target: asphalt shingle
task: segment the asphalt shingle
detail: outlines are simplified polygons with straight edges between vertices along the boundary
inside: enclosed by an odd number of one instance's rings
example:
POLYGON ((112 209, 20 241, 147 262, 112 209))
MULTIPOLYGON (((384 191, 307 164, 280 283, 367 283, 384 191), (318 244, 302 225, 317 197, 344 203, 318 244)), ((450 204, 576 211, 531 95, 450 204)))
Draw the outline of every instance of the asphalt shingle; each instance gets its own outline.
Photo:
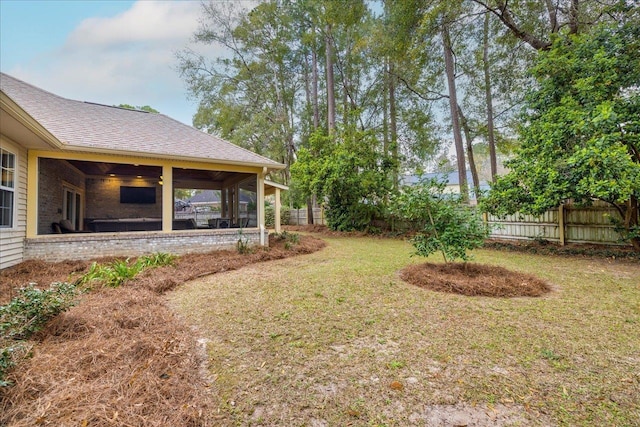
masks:
POLYGON ((276 167, 283 167, 280 163, 254 153, 217 137, 205 133, 162 114, 149 113, 64 98, 29 84, 4 73, 0 73, 0 89, 34 119, 38 122, 70 150, 76 148, 100 151, 114 151, 147 157, 199 159, 203 161, 276 167))

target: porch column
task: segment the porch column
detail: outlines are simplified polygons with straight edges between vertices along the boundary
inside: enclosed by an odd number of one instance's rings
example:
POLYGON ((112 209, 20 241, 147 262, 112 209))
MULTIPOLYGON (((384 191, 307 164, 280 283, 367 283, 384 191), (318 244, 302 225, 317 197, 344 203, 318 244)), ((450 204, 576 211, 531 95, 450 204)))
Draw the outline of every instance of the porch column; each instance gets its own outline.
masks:
MULTIPOLYGON (((26 234, 26 238, 33 238, 37 236, 38 230, 38 216, 39 188, 38 184, 39 168, 39 158, 33 152, 29 151, 27 155, 27 207, 26 234)), ((17 200, 13 202, 17 203, 17 200)))
POLYGON ((274 206, 275 214, 274 225, 276 234, 281 232, 281 209, 280 190, 279 188, 275 188, 275 208, 274 206))
POLYGON ((221 191, 221 218, 223 218, 228 217, 227 212, 227 188, 222 188, 221 191))
POLYGON ((171 232, 172 230, 174 202, 173 201, 173 169, 171 165, 164 164, 162 168, 163 185, 162 186, 162 232, 171 232))
POLYGON ((234 217, 232 221, 235 224, 240 224, 240 208, 239 210, 240 205, 239 200, 240 202, 240 197, 239 184, 235 184, 233 188, 234 194, 233 203, 233 207, 234 217))
POLYGON ((265 193, 264 184, 266 172, 266 168, 263 168, 262 173, 257 173, 257 224, 260 231, 260 243, 263 247, 269 243, 265 241, 264 233, 265 229, 265 193))

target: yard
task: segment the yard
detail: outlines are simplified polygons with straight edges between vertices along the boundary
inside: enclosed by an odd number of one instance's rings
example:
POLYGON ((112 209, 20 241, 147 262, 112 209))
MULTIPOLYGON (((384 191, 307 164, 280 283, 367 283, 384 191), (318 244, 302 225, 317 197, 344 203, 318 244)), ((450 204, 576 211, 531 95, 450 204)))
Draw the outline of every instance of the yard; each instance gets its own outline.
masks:
POLYGON ((397 272, 409 263, 423 262, 422 258, 410 258, 411 245, 399 240, 329 237, 328 248, 314 254, 249 267, 192 281, 171 294, 170 305, 193 325, 207 344, 211 388, 220 398, 218 422, 225 425, 566 425, 640 425, 640 265, 631 261, 546 256, 486 250, 476 251, 476 261, 534 274, 549 281, 554 291, 542 297, 504 299, 439 293, 408 285, 400 280, 397 272))
MULTIPOLYGON (((553 291, 537 298, 471 297, 428 290, 402 282, 399 272, 408 265, 425 262, 421 257, 410 257, 412 246, 401 240, 325 234, 327 248, 305 236, 297 245, 286 244, 245 256, 233 251, 181 257, 176 266, 152 269, 118 289, 98 289, 83 297, 80 304, 57 318, 33 340, 33 356, 23 362, 9 378, 17 384, 0 392, 0 424, 77 426, 136 425, 393 426, 416 425, 437 426, 640 425, 640 266, 636 260, 527 254, 495 250, 475 250, 476 261, 533 274, 549 282, 553 291)), ((39 283, 56 269, 79 272, 86 264, 64 263, 50 270, 38 263, 39 283)))

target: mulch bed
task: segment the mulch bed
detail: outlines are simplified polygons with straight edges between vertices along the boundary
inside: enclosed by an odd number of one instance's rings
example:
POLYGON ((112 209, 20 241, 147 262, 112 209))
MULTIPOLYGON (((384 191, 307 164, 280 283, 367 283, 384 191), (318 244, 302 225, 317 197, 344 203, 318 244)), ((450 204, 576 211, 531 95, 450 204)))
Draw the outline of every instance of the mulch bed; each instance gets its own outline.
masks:
POLYGON ((528 274, 511 271, 502 267, 472 263, 450 263, 444 264, 425 263, 411 265, 402 270, 400 275, 403 280, 417 286, 435 291, 454 293, 469 296, 507 297, 539 297, 552 290, 544 280, 528 274))
MULTIPOLYGON (((163 294, 188 280, 209 274, 236 269, 249 264, 314 252, 325 246, 325 242, 310 236, 301 236, 299 243, 285 249, 285 242, 270 240, 270 247, 243 255, 235 251, 216 251, 205 254, 192 254, 179 257, 175 267, 150 268, 118 289, 97 289, 84 296, 78 305, 55 318, 30 343, 33 355, 25 360, 6 378, 15 384, 9 388, 0 388, 0 425, 23 426, 43 425, 68 426, 111 426, 115 425, 156 426, 218 426, 213 408, 218 407, 217 396, 203 371, 206 358, 204 350, 195 340, 195 335, 165 304, 163 294)), ((49 283, 77 277, 89 267, 91 262, 46 263, 30 261, 0 272, 0 298, 7 301, 15 288, 36 281, 40 287, 47 287, 49 283)))
POLYGON ((617 259, 640 260, 640 252, 634 251, 632 245, 608 245, 586 244, 569 244, 562 246, 556 243, 547 241, 525 240, 508 240, 492 239, 485 242, 484 247, 490 249, 546 255, 576 257, 610 258, 617 259))

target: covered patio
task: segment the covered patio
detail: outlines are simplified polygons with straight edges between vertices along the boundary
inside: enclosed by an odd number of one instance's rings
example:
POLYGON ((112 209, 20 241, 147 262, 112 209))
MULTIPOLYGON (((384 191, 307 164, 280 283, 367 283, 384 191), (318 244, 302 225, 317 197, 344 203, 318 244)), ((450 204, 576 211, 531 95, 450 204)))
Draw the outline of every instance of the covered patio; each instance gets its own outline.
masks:
POLYGON ((106 256, 134 256, 155 252, 188 253, 235 246, 240 239, 249 244, 266 245, 268 233, 264 224, 264 196, 281 185, 268 182, 269 174, 286 166, 186 125, 164 115, 62 98, 2 73, 2 138, 17 166, 13 173, 18 177, 14 200, 15 220, 2 231, 2 251, 15 253, 13 262, 28 259, 60 260, 67 259, 85 259, 106 256), (181 190, 214 190, 220 192, 220 212, 215 221, 204 223, 175 215, 176 194, 181 190), (241 204, 241 197, 251 202, 241 204))
POLYGON ((190 162, 160 162, 142 158, 132 161, 106 155, 76 155, 35 151, 30 153, 31 172, 29 179, 36 180, 37 196, 36 210, 26 217, 37 221, 28 221, 25 245, 25 259, 37 258, 50 260, 85 259, 101 256, 124 256, 157 252, 167 252, 178 254, 234 247, 240 238, 256 245, 267 245, 268 232, 264 226, 264 203, 254 203, 241 212, 239 200, 241 193, 249 194, 252 200, 264 200, 264 195, 279 192, 283 186, 264 181, 265 169, 214 166, 190 162), (176 191, 180 189, 210 189, 220 191, 222 201, 219 220, 202 225, 193 220, 177 217, 175 209, 176 191))

